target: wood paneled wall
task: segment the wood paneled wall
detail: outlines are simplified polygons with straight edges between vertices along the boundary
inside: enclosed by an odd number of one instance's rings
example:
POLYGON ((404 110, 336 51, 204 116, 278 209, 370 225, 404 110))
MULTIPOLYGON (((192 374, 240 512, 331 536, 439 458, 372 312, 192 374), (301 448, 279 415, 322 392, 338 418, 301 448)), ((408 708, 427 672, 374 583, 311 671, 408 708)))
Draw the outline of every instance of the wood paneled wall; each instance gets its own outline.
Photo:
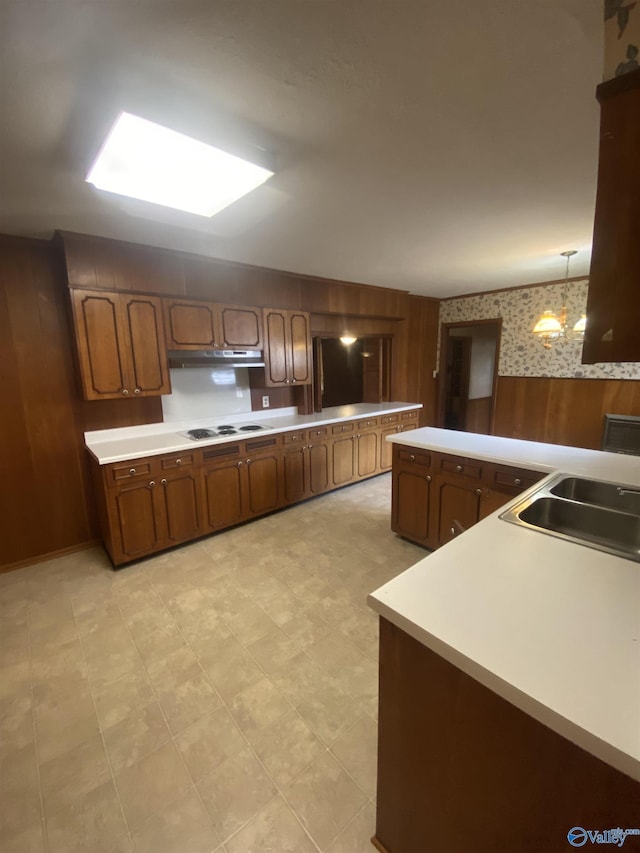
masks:
POLYGON ((601 447, 604 413, 631 415, 640 415, 640 382, 627 380, 609 380, 499 377, 493 434, 530 440, 596 449, 601 447))

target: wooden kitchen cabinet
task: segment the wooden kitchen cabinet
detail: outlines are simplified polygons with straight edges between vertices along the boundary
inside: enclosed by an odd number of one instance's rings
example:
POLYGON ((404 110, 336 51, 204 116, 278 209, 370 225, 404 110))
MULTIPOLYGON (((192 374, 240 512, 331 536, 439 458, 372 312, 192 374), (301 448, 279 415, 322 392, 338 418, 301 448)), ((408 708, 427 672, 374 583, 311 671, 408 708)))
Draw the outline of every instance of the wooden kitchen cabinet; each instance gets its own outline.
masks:
POLYGON ((602 83, 596 90, 601 106, 600 144, 596 203, 587 307, 587 322, 582 357, 583 363, 640 361, 640 337, 637 330, 640 284, 640 218, 638 211, 640 195, 640 69, 602 83))
POLYGON ((395 444, 390 445, 393 449, 392 512, 391 529, 399 535, 428 547, 435 547, 432 538, 432 510, 434 485, 432 464, 433 454, 429 451, 414 449, 395 444))
POLYGON ((371 476, 378 471, 379 447, 380 439, 377 418, 355 422, 355 431, 356 474, 358 478, 363 478, 371 476))
POLYGON ((84 399, 91 400, 163 395, 171 392, 168 364, 165 349, 161 299, 152 296, 73 289, 70 293, 76 337, 78 356, 84 399))
POLYGON ((266 366, 265 371, 265 381, 268 388, 288 385, 303 385, 312 383, 312 350, 309 314, 305 312, 275 309, 264 309, 264 325, 265 337, 264 350, 266 366))
POLYGON ((262 310, 257 308, 173 299, 164 299, 164 305, 167 349, 175 350, 226 349, 249 350, 262 350, 263 345, 262 326, 262 310))
POLYGON ((336 424, 331 427, 330 460, 330 482, 332 487, 339 487, 354 481, 357 475, 354 422, 336 424))
POLYGON ((116 565, 136 559, 195 538, 202 533, 200 479, 200 473, 193 454, 173 454, 160 457, 153 457, 99 467, 94 466, 103 538, 112 560, 116 565))

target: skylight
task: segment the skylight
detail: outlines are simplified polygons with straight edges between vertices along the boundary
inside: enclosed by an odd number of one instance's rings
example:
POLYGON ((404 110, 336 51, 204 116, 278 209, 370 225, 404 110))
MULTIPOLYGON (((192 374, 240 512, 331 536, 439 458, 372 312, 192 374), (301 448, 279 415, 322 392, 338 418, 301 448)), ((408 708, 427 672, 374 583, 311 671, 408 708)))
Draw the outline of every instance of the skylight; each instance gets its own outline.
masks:
POLYGON ((87 176, 86 181, 103 190, 204 216, 212 216, 269 179, 274 172, 165 127, 123 111, 118 117, 87 176))

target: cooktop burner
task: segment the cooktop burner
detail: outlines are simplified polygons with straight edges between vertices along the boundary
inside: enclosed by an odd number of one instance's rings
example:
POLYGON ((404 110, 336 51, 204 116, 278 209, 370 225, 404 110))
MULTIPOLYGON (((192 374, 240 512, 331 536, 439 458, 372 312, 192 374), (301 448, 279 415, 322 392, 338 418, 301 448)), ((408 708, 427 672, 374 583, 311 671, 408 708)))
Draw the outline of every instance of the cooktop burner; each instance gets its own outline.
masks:
POLYGON ((253 432, 267 429, 269 428, 259 424, 251 424, 235 425, 223 424, 205 428, 200 428, 189 430, 180 434, 193 440, 198 440, 235 435, 245 432, 253 432))

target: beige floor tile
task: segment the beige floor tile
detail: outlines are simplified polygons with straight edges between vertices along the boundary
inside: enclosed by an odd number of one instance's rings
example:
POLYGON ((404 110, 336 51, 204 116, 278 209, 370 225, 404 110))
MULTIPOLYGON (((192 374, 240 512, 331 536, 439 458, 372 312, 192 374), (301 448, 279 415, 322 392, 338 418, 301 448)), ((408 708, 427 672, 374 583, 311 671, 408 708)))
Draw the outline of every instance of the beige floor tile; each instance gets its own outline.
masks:
POLYGON ((306 723, 325 744, 330 745, 344 729, 353 724, 362 713, 362 709, 356 701, 350 698, 334 687, 327 687, 321 691, 309 694, 296 703, 295 708, 306 723))
POLYGON ((113 783, 109 781, 91 791, 68 806, 64 806, 47 816, 46 827, 49 853, 111 853, 129 835, 113 783))
POLYGON ((156 686, 156 694, 171 731, 175 734, 213 711, 221 706, 221 699, 211 685, 204 673, 200 670, 183 680, 156 686))
POLYGON ((213 771, 220 763, 244 749, 246 742, 237 725, 225 707, 220 707, 211 714, 202 718, 176 735, 175 742, 185 761, 193 779, 196 781, 213 771))
POLYGON ((206 668, 215 663, 226 641, 232 640, 236 642, 230 629, 211 607, 206 609, 200 621, 193 620, 188 624, 182 624, 181 630, 185 639, 203 667, 206 668))
POLYGON ((76 619, 79 632, 82 636, 98 631, 102 632, 107 631, 120 631, 126 634, 126 630, 118 604, 114 599, 107 599, 91 609, 84 608, 80 613, 76 612, 76 619))
POLYGON ((333 842, 328 847, 326 853, 371 853, 372 849, 371 838, 375 834, 376 820, 375 806, 368 802, 347 825, 333 842))
POLYGON ((306 652, 322 669, 331 674, 342 671, 346 667, 354 666, 362 663, 365 658, 364 653, 349 639, 337 632, 333 631, 307 648, 306 652))
POLYGON ((278 630, 278 627, 259 605, 251 604, 245 608, 231 618, 225 620, 237 638, 243 645, 248 646, 278 630))
POLYGON ((306 767, 327 749, 293 710, 271 725, 249 734, 250 743, 261 761, 277 785, 282 788, 288 784, 306 767))
POLYGON ((65 644, 53 652, 49 653, 37 654, 33 649, 31 656, 31 675, 34 701, 36 705, 43 704, 53 706, 72 697, 78 692, 89 689, 88 674, 83 651, 80 641, 76 639, 65 644))
MULTIPOLYGON (((38 822, 32 826, 13 835, 4 837, 0 836, 0 845, 3 853, 45 853, 45 843, 42 825, 38 822)), ((1 805, 5 808, 5 802, 1 805)))
POLYGON ((331 632, 332 628, 322 617, 317 614, 313 608, 309 608, 294 615, 281 626, 285 633, 289 636, 304 650, 331 632))
POLYGON ((366 796, 347 774, 333 757, 325 752, 298 776, 284 791, 284 795, 305 827, 320 849, 324 849, 345 827, 367 800, 366 796))
POLYGON ((377 784, 377 741, 378 731, 377 722, 365 714, 359 718, 355 724, 342 732, 331 746, 331 751, 366 794, 371 797, 375 796, 377 784))
POLYGON ((143 607, 137 608, 131 612, 123 611, 123 618, 136 644, 145 637, 155 631, 162 630, 168 630, 175 624, 174 620, 162 602, 158 599, 159 603, 153 603, 143 607))
POLYGON ((317 853, 317 849, 281 796, 273 800, 232 837, 225 844, 229 853, 317 853))
POLYGON ((79 636, 78 626, 74 620, 69 620, 61 623, 55 623, 38 628, 29 632, 29 643, 32 654, 38 656, 49 655, 55 653, 58 648, 74 640, 77 640, 79 636))
POLYGON ((48 761, 41 765, 40 770, 41 785, 45 811, 48 816, 65 807, 71 807, 93 790, 109 780, 111 774, 101 737, 96 737, 48 761))
POLYGON ((30 695, 30 670, 28 661, 24 661, 3 667, 0 671, 0 698, 12 700, 30 695))
POLYGON ((131 708, 127 716, 113 725, 103 730, 105 744, 113 772, 117 773, 124 768, 133 765, 171 739, 171 735, 157 701, 154 699, 146 704, 131 708))
POLYGON ((4 756, 11 751, 25 746, 34 742, 34 721, 32 697, 26 693, 11 699, 0 700, 0 769, 4 756))
POLYGON ((136 853, 211 853, 218 848, 219 839, 209 816, 196 793, 192 790, 185 796, 145 822, 133 834, 136 853))
POLYGON ((263 678, 265 674, 253 658, 235 638, 231 637, 220 642, 217 647, 218 653, 213 659, 208 661, 205 667, 207 673, 216 689, 224 700, 228 700, 240 691, 249 687, 263 678))
POLYGON ((259 681, 234 696, 228 703, 229 710, 242 731, 249 735, 259 729, 272 724, 281 718, 291 710, 291 706, 268 678, 264 677, 259 681))
POLYGON ((132 831, 138 828, 155 813, 163 811, 182 796, 185 796, 192 786, 183 762, 173 743, 168 742, 132 766, 125 768, 115 775, 115 781, 129 828, 132 831))
POLYGON ((101 685, 93 691, 97 714, 101 728, 105 729, 127 718, 131 712, 140 706, 148 704, 154 697, 153 691, 145 671, 140 667, 109 683, 101 685))
POLYGON ((39 761, 43 763, 99 735, 99 727, 93 700, 89 691, 77 692, 73 697, 53 707, 38 705, 35 710, 35 715, 39 761))
POLYGON ((183 636, 175 622, 171 622, 147 634, 136 638, 135 643, 145 667, 152 668, 162 663, 166 656, 183 647, 185 643, 183 636))
POLYGON ((277 792, 275 786, 258 761, 247 748, 222 762, 214 771, 197 782, 197 788, 219 834, 223 840, 239 829, 273 798, 277 792))
POLYGON ((295 706, 312 693, 323 692, 331 687, 331 678, 313 661, 305 653, 301 652, 280 667, 276 668, 270 673, 270 677, 276 686, 289 702, 295 706))
POLYGON ((42 601, 29 605, 29 627, 31 632, 34 632, 45 627, 57 624, 61 627, 66 623, 75 624, 75 618, 73 608, 69 599, 65 598, 56 600, 57 599, 46 598, 42 601))
POLYGON ((270 673, 283 667, 300 652, 300 646, 281 629, 277 630, 249 645, 248 650, 266 672, 270 673))
POLYGON ((0 779, 0 842, 40 825, 41 813, 36 750, 33 742, 7 752, 2 759, 0 779))

